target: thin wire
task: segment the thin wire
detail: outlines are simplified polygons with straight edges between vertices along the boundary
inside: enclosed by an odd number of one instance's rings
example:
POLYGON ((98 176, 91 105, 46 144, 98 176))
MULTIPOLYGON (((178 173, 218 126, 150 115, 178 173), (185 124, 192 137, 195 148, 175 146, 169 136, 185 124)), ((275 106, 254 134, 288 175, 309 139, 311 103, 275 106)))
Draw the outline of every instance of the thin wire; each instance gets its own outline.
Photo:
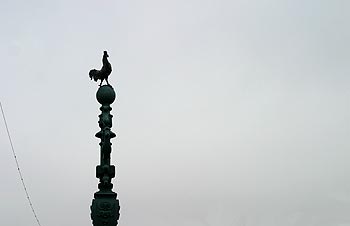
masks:
POLYGON ((40 222, 35 211, 26 186, 24 182, 23 176, 20 168, 19 165, 17 158, 12 141, 8 127, 4 112, 1 102, 0 101, 0 105, 2 114, 6 129, 9 140, 14 158, 16 163, 17 168, 20 178, 22 184, 28 201, 31 209, 36 220, 38 225, 41 226, 40 222))

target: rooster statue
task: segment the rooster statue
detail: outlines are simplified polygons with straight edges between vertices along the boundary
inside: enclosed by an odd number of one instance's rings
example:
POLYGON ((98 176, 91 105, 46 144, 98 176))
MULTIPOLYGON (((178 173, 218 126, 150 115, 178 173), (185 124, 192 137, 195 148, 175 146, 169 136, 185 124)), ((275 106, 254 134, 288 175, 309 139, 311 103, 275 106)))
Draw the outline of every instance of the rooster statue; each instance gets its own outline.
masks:
POLYGON ((96 83, 99 78, 101 81, 99 85, 100 87, 102 84, 103 80, 106 80, 107 84, 107 85, 111 85, 108 82, 108 76, 111 74, 112 70, 111 64, 109 62, 107 58, 110 56, 107 53, 107 51, 104 51, 104 53, 102 59, 103 66, 102 66, 101 70, 98 70, 94 69, 90 70, 89 75, 89 76, 92 81, 93 78, 96 83))

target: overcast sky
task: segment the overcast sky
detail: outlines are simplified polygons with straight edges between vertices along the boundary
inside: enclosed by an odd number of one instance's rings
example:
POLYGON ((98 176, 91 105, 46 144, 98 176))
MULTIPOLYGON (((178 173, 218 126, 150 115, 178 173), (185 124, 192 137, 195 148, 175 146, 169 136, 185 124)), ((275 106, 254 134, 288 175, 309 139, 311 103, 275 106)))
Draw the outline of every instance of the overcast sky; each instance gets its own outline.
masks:
MULTIPOLYGON (((95 167, 99 162, 99 140, 93 136, 99 130, 98 123, 99 105, 95 98, 98 85, 89 79, 88 71, 93 68, 100 68, 103 50, 108 50, 113 69, 110 80, 119 97, 113 104, 113 131, 119 135, 113 142, 112 162, 117 168, 117 177, 112 181, 120 199, 121 211, 120 226, 350 226, 350 76, 350 28, 350 2, 345 0, 207 0, 89 1, 0 0, 0 51, 1 73, 0 95, 25 181, 42 226, 91 225, 90 206, 98 181, 95 177, 95 167)), ((19 178, 4 125, 1 120, 0 125, 0 201, 1 226, 36 226, 19 178)))

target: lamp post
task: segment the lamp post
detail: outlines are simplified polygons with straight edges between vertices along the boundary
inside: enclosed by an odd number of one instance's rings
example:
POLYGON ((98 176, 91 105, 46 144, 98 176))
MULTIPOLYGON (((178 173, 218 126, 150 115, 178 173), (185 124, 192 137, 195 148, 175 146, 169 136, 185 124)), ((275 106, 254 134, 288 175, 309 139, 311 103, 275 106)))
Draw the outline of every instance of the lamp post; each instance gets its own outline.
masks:
MULTIPOLYGON (((113 185, 111 181, 115 176, 115 166, 110 164, 111 156, 111 144, 110 140, 117 135, 111 131, 112 123, 112 116, 109 112, 113 109, 110 106, 116 98, 115 92, 112 86, 108 84, 106 85, 100 86, 96 94, 97 101, 102 105, 100 108, 101 112, 98 123, 99 124, 100 130, 95 136, 101 140, 100 144, 100 164, 96 168, 96 177, 99 178, 98 191, 94 195, 90 209, 91 209, 91 217, 93 226, 116 226, 118 223, 120 206, 117 197, 117 193, 112 191, 113 185)), ((104 54, 107 54, 106 50, 104 54)))

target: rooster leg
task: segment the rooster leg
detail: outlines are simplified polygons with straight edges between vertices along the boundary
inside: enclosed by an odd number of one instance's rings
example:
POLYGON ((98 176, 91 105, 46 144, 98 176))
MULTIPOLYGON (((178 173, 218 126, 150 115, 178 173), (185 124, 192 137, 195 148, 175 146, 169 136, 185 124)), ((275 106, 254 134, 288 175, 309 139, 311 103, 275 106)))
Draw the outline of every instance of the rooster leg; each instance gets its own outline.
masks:
POLYGON ((101 79, 101 81, 99 85, 100 87, 102 85, 103 79, 101 79))
POLYGON ((110 85, 108 81, 108 78, 105 79, 107 83, 107 85, 111 86, 110 85))

